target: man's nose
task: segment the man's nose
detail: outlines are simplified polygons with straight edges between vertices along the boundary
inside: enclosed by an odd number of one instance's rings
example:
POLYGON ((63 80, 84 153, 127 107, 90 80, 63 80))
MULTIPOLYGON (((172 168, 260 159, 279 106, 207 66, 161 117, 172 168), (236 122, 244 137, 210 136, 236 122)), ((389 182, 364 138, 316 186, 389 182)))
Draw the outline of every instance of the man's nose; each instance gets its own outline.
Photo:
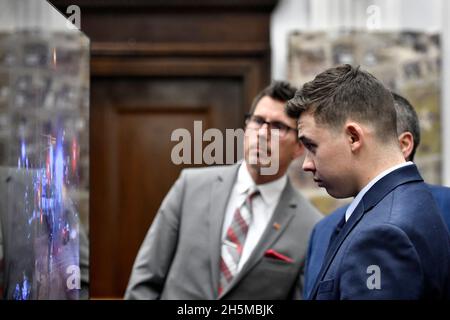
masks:
POLYGON ((315 165, 313 161, 310 156, 310 154, 311 153, 307 152, 303 163, 302 168, 304 171, 309 172, 307 171, 315 172, 315 165))
POLYGON ((261 136, 268 136, 270 134, 270 130, 269 125, 268 123, 264 123, 259 129, 258 131, 258 135, 261 136))

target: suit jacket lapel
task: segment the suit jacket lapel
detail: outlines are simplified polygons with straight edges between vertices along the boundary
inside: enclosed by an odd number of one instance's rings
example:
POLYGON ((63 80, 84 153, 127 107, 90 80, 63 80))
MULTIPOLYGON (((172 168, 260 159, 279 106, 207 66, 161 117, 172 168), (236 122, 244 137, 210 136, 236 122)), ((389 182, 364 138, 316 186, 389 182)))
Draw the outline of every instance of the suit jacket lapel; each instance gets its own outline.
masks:
POLYGON ((221 251, 221 243, 222 227, 228 202, 241 162, 231 166, 224 166, 224 169, 222 173, 218 175, 212 185, 209 201, 209 237, 210 265, 212 283, 213 297, 217 297, 218 293, 218 288, 220 276, 220 271, 219 267, 221 251))
POLYGON ((321 270, 316 280, 316 282, 309 298, 315 297, 317 292, 320 281, 322 281, 324 276, 332 262, 338 250, 348 235, 363 217, 365 213, 369 211, 375 206, 389 193, 398 186, 406 183, 423 181, 415 165, 409 165, 396 170, 390 173, 377 182, 364 196, 354 211, 333 243, 330 243, 330 247, 327 251, 321 270))
POLYGON ((344 226, 333 242, 329 244, 330 246, 327 251, 325 258, 313 289, 309 298, 311 298, 315 296, 320 282, 327 271, 337 252, 343 242, 351 231, 357 224, 361 219, 366 211, 364 205, 364 201, 361 201, 355 209, 349 219, 344 225, 344 226))
POLYGON ((296 211, 297 203, 293 200, 294 196, 293 192, 295 192, 289 181, 288 181, 280 197, 280 199, 272 217, 258 243, 241 270, 223 292, 220 298, 227 294, 251 269, 264 255, 264 254, 281 235, 282 235, 296 211), (273 226, 277 223, 277 227, 273 226))

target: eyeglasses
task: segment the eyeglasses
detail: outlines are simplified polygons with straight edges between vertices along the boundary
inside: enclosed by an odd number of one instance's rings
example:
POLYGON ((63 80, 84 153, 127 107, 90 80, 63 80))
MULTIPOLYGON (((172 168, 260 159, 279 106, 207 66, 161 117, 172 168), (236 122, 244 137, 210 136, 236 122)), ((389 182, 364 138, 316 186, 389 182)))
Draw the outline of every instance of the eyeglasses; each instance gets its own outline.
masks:
POLYGON ((279 121, 267 121, 263 118, 259 116, 255 115, 248 115, 247 114, 245 123, 247 127, 247 128, 252 129, 258 130, 259 129, 265 124, 267 124, 270 129, 274 129, 278 130, 280 136, 283 137, 287 135, 291 130, 297 133, 297 129, 289 126, 279 121))

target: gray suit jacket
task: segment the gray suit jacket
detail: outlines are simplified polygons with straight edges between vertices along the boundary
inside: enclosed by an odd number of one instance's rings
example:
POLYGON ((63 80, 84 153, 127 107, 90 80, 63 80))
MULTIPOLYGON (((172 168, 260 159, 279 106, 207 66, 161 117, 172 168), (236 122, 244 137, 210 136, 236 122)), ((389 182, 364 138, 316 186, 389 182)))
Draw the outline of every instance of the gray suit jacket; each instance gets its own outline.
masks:
POLYGON ((227 203, 237 176, 239 164, 234 165, 183 170, 180 176, 164 200, 137 256, 125 295, 128 299, 286 299, 294 297, 298 298, 301 293, 299 275, 303 267, 308 240, 313 226, 321 217, 320 213, 288 183, 283 191, 272 218, 255 249, 239 273, 218 297, 219 271, 222 227, 227 203), (291 258, 294 262, 287 262, 266 254, 269 249, 291 258))

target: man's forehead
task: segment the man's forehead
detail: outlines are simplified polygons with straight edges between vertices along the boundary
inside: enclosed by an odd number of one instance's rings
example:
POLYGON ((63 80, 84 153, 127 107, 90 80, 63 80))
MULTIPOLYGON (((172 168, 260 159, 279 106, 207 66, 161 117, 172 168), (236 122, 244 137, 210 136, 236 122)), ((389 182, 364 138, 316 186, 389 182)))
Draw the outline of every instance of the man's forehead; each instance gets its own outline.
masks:
POLYGON ((299 119, 297 123, 298 130, 304 130, 308 128, 313 128, 315 125, 314 117, 312 115, 308 114, 302 114, 299 119))
POLYGON ((299 119, 297 127, 298 131, 298 138, 301 139, 305 138, 309 136, 309 133, 312 129, 310 125, 306 122, 299 119))
POLYGON ((253 115, 262 117, 270 121, 279 121, 284 123, 292 127, 296 126, 296 119, 288 116, 285 109, 286 102, 274 99, 269 96, 264 96, 258 103, 255 108, 253 115))
POLYGON ((260 101, 256 104, 255 111, 255 112, 260 111, 270 110, 271 111, 284 111, 285 102, 277 100, 269 96, 265 96, 260 99, 260 101))
POLYGON ((305 140, 316 140, 320 136, 322 136, 325 132, 329 132, 329 128, 316 122, 313 114, 308 114, 301 115, 299 119, 297 124, 298 134, 298 139, 305 140))

